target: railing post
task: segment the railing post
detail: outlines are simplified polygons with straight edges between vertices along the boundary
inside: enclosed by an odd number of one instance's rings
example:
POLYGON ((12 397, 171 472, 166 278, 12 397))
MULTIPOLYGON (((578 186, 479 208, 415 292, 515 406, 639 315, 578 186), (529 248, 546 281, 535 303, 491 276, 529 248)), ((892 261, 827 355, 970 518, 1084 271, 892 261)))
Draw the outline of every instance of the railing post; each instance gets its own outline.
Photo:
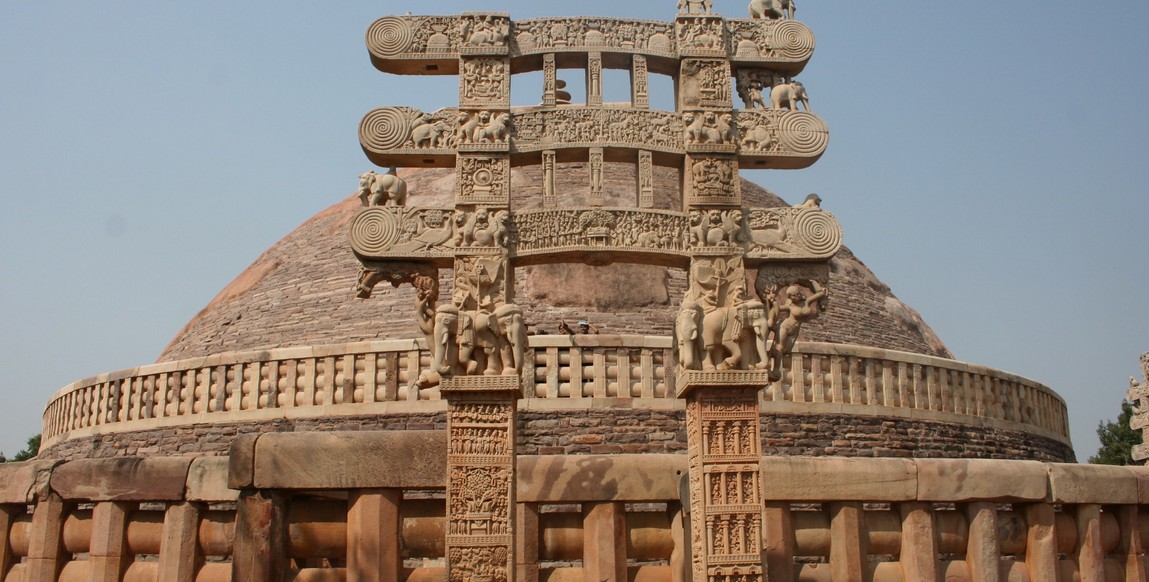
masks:
POLYGON ((1053 505, 1045 503, 1025 505, 1025 518, 1028 530, 1025 561, 1031 580, 1056 580, 1059 568, 1059 562, 1055 524, 1056 517, 1053 505))
MULTIPOLYGON (((966 559, 970 580, 974 582, 998 582, 1001 578, 1000 544, 997 534, 997 511, 994 503, 986 502, 972 502, 967 505, 969 525, 969 532, 966 559)), ((1030 578, 1034 580, 1056 580, 1056 576, 1052 578, 1030 578)))
POLYGON ((1119 549, 1124 554, 1125 582, 1146 582, 1147 576, 1140 531, 1139 509, 1138 505, 1122 505, 1115 508, 1120 526, 1121 536, 1119 543, 1119 549))
POLYGON ((399 509, 403 491, 396 489, 352 490, 348 503, 347 528, 347 582, 393 582, 401 579, 403 563, 399 543, 401 528, 399 509))
POLYGON ((67 558, 62 547, 62 537, 63 523, 66 516, 66 505, 57 493, 49 491, 39 496, 33 513, 26 582, 55 582, 62 567, 67 558))
POLYGON ((828 505, 831 518, 830 547, 830 562, 831 578, 836 582, 864 582, 872 579, 868 561, 868 535, 865 530, 863 505, 858 502, 836 502, 828 505))
POLYGON ((627 580, 627 546, 624 504, 620 502, 583 503, 583 526, 584 548, 583 564, 586 580, 598 581, 615 580, 627 580))
POLYGON ((924 582, 936 582, 938 578, 938 567, 937 556, 939 552, 935 523, 931 504, 922 502, 904 502, 899 505, 902 521, 900 563, 903 579, 924 582))
POLYGON ((1100 504, 1083 504, 1076 507, 1077 539, 1078 545, 1076 556, 1082 582, 1105 582, 1105 552, 1102 543, 1100 516, 1101 512, 1100 504))
POLYGON ((768 573, 767 579, 771 582, 795 582, 795 573, 794 554, 796 542, 790 505, 788 502, 772 502, 765 503, 764 531, 764 560, 768 573))
POLYGON ((126 531, 127 517, 132 508, 132 504, 112 501, 104 501, 96 504, 92 514, 92 533, 89 553, 91 582, 118 582, 133 558, 127 548, 126 531))
POLYGON ((517 503, 515 513, 515 538, 516 582, 539 582, 539 518, 538 505, 531 503, 517 503))
POLYGON ((237 509, 232 571, 232 582, 281 582, 286 575, 288 563, 288 543, 285 501, 279 493, 260 490, 248 490, 240 493, 237 509))
POLYGON ((158 579, 167 582, 194 582, 199 568, 203 560, 203 555, 198 539, 198 533, 201 513, 200 504, 188 502, 171 504, 165 512, 162 539, 158 564, 158 579))

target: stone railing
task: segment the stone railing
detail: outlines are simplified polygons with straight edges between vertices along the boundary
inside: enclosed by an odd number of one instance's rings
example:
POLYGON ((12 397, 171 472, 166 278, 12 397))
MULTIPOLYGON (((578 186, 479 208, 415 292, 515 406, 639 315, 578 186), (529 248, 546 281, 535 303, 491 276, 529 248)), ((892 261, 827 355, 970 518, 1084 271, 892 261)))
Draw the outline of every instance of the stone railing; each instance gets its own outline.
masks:
MULTIPOLYGON (((56 392, 46 407, 42 432, 45 446, 79 436, 204 423, 245 422, 288 417, 377 414, 403 410, 418 401, 440 401, 438 389, 421 389, 414 384, 420 370, 430 365, 430 357, 421 340, 396 340, 225 354, 150 365, 105 374, 76 382, 56 392)), ((1021 430, 1069 443, 1066 403, 1051 389, 1025 378, 976 365, 913 354, 837 344, 799 343, 780 380, 766 387, 762 394, 765 411, 865 414, 927 419, 1021 430)), ((616 398, 675 401, 674 357, 670 338, 649 336, 583 335, 530 337, 531 353, 523 376, 524 398, 574 402, 579 399, 616 398)))
MULTIPOLYGON (((0 579, 30 582, 89 579, 243 581, 266 580, 444 580, 446 431, 384 433, 271 434, 247 436, 234 444, 228 457, 203 458, 173 457, 26 462, 0 465, 0 579)), ((1145 580, 1144 532, 1149 531, 1149 469, 997 460, 788 458, 763 457, 762 566, 770 581, 1051 580, 1145 580)), ((516 580, 640 580, 670 582, 685 580, 690 529, 679 499, 679 475, 687 470, 687 455, 518 456, 514 518, 516 580)), ((715 541, 726 543, 723 523, 715 519, 715 541)))

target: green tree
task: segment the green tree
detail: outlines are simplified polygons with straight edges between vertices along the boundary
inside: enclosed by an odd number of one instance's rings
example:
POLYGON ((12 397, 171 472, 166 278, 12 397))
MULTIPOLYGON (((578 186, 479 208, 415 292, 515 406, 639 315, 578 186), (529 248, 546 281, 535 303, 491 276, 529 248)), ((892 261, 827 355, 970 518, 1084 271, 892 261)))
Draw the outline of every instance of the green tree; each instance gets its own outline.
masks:
POLYGON ((1129 422, 1133 415, 1132 406, 1129 402, 1123 400, 1120 414, 1115 422, 1109 421, 1099 422, 1097 432, 1101 445, 1097 454, 1089 458, 1089 463, 1094 464, 1121 465, 1130 465, 1137 464, 1131 457, 1132 446, 1142 444, 1142 432, 1130 429, 1129 422))
POLYGON ((40 447, 41 437, 40 433, 28 438, 25 449, 16 453, 10 460, 2 453, 0 453, 0 462, 16 462, 25 461, 33 458, 38 454, 40 447))

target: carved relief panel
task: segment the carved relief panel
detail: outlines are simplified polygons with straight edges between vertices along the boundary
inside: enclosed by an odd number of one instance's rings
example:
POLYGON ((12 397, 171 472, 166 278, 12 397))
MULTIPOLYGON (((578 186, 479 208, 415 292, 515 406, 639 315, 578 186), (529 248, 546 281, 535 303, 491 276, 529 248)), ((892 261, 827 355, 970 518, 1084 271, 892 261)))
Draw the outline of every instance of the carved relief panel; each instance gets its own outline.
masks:
POLYGON ((787 260, 807 260, 828 259, 834 256, 841 247, 842 235, 841 227, 833 215, 818 208, 799 206, 795 207, 764 209, 751 209, 747 218, 748 234, 746 260, 782 259, 787 260))
POLYGON ((487 156, 459 155, 457 159, 456 203, 466 205, 475 204, 496 206, 509 204, 510 194, 510 159, 504 156, 493 157, 487 156))
POLYGON ((588 17, 527 19, 515 22, 515 53, 526 54, 545 52, 580 52, 591 50, 613 49, 621 52, 634 51, 669 57, 677 57, 673 25, 664 22, 588 17))
POLYGON ((684 56, 699 57, 723 57, 727 57, 724 21, 722 17, 715 15, 703 15, 687 16, 681 15, 676 19, 675 28, 680 54, 684 56))
POLYGON ((795 20, 732 19, 725 22, 726 30, 730 53, 734 61, 746 61, 762 63, 770 63, 788 72, 795 72, 811 58, 815 45, 814 33, 805 25, 795 20))
POLYGON ((460 110, 457 118, 458 124, 456 131, 456 147, 461 151, 478 151, 505 152, 509 151, 509 141, 511 130, 511 115, 509 111, 491 110, 483 109, 481 110, 460 110))
POLYGON ((740 183, 738 176, 738 164, 735 157, 694 155, 688 154, 685 159, 684 177, 686 205, 690 206, 701 205, 737 205, 741 204, 740 183))
POLYGON ((514 495, 514 477, 515 401, 520 391, 518 377, 469 376, 444 379, 441 387, 448 404, 447 420, 448 432, 447 536, 448 580, 470 582, 474 580, 511 580, 514 565, 513 554, 514 526, 513 521, 514 495))
POLYGON ((731 95, 732 90, 731 69, 728 61, 713 59, 684 59, 680 66, 679 109, 702 108, 715 108, 728 109, 732 108, 731 95))
POLYGON ((462 16, 461 43, 461 55, 505 55, 509 53, 511 26, 510 18, 505 14, 467 14, 462 16))
POLYGON ((511 75, 509 59, 494 57, 465 57, 460 60, 459 89, 459 106, 467 108, 510 108, 510 85, 511 75))

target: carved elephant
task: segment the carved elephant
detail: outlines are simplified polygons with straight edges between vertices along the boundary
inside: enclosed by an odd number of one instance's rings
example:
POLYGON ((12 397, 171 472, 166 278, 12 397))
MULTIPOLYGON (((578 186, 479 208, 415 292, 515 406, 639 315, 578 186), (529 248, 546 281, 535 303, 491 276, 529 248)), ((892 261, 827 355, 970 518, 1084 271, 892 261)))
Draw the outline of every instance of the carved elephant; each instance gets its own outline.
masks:
POLYGON ((521 308, 513 304, 505 304, 496 309, 494 315, 497 320, 500 333, 500 351, 503 375, 520 375, 525 367, 525 356, 528 342, 526 325, 523 320, 521 308))
POLYGON ((684 369, 695 370, 701 368, 702 358, 702 338, 700 333, 703 319, 703 313, 700 307, 692 301, 686 300, 682 305, 676 317, 675 328, 675 344, 677 349, 679 366, 684 369))
POLYGON ((748 10, 751 18, 766 19, 780 19, 784 18, 791 19, 794 17, 795 6, 792 0, 753 0, 749 3, 748 10))
POLYGON ((715 370, 740 369, 742 365, 741 341, 744 316, 739 306, 713 308, 704 314, 701 328, 704 351, 702 366, 704 370, 715 370), (731 355, 724 357, 726 353, 731 355))
POLYGON ((810 111, 808 96, 804 87, 798 80, 786 83, 782 83, 772 88, 770 93, 772 107, 775 109, 784 109, 797 110, 796 104, 801 103, 806 111, 810 111))
POLYGON ((391 168, 386 174, 378 174, 373 171, 367 172, 359 176, 359 198, 364 206, 385 206, 389 200, 396 206, 405 206, 408 192, 407 182, 398 176, 395 168, 391 168))

